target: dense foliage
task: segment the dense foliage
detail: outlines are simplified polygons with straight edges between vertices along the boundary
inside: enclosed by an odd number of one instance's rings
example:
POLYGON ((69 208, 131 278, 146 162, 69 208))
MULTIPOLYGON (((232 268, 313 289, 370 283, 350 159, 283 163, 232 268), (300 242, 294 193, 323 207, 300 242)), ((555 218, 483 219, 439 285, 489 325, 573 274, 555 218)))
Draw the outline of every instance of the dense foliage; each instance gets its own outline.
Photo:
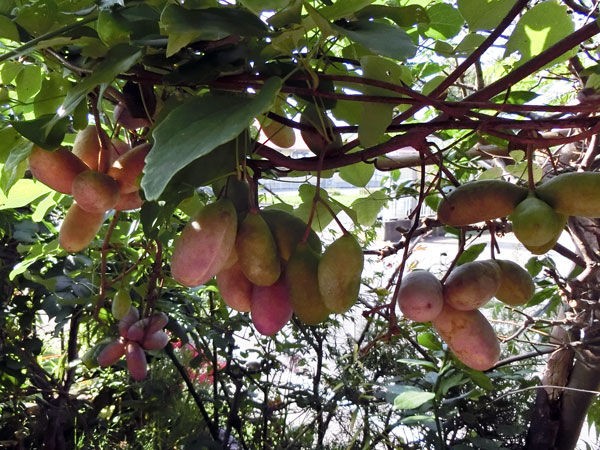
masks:
MULTIPOLYGON (((500 339, 501 357, 488 371, 474 370, 460 361, 430 325, 407 320, 397 308, 395 294, 401 279, 416 268, 427 269, 444 281, 454 267, 484 258, 513 259, 499 250, 501 243, 512 239, 513 216, 456 225, 439 220, 436 211, 452 189, 473 180, 502 180, 531 190, 560 173, 598 171, 598 9, 592 0, 297 0, 241 1, 0 0, 0 443, 7 448, 298 448, 484 448, 574 448, 586 419, 593 437, 600 420, 600 403, 592 401, 600 384, 597 308, 600 254, 596 202, 569 191, 565 203, 591 205, 592 212, 565 214, 547 251, 528 250, 525 267, 535 282, 535 295, 524 305, 510 306, 495 300, 481 307, 500 339), (273 337, 259 334, 250 314, 227 307, 214 279, 193 288, 181 285, 171 271, 175 239, 201 208, 227 192, 228 179, 248 182, 251 208, 284 210, 309 224, 326 247, 348 230, 358 239, 366 257, 359 299, 350 310, 310 326, 295 316, 273 337), (141 207, 102 211, 100 230, 83 250, 67 251, 58 234, 74 199, 40 182, 32 151, 70 149, 85 129, 98 135, 100 173, 109 170, 109 150, 117 138, 130 147, 149 144, 139 188, 141 207), (145 348, 149 376, 133 378, 124 359, 109 367, 98 367, 98 354, 119 335, 114 302, 126 296, 145 318, 155 312, 167 313, 169 342, 164 349, 145 348), (382 242, 382 213, 402 201, 411 204, 396 242, 382 242), (431 239, 445 234, 457 244, 439 255, 431 239)), ((59 181, 67 175, 60 170, 50 177, 59 181)), ((352 263, 340 257, 340 269, 352 263)))

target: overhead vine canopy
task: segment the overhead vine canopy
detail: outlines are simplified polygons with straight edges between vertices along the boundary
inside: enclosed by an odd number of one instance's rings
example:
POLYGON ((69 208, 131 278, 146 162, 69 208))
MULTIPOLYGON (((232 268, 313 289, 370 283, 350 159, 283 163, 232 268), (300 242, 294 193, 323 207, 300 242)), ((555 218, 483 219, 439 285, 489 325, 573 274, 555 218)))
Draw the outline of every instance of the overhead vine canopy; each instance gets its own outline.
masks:
MULTIPOLYGON (((8 300, 0 312, 0 346, 8 356, 1 360, 0 387, 24 387, 29 379, 47 403, 64 412, 75 405, 74 384, 112 373, 78 365, 78 348, 90 350, 102 367, 127 363, 128 373, 146 389, 148 362, 153 379, 166 354, 186 386, 212 441, 229 444, 232 433, 243 447, 283 448, 296 438, 317 449, 335 441, 329 423, 352 430, 360 413, 364 419, 362 449, 372 445, 484 445, 473 436, 534 448, 572 448, 600 381, 595 343, 599 250, 600 182, 598 178, 600 83, 598 6, 593 0, 229 0, 64 0, 34 1, 0 0, 0 222, 7 225, 0 235, 7 253, 0 252, 0 291, 8 300), (502 394, 493 399, 503 410, 492 418, 478 390, 492 391, 501 371, 523 361, 530 373, 546 354, 551 354, 530 422, 509 435, 490 426, 512 414, 502 394), (277 365, 270 344, 288 355, 305 344, 317 369, 310 388, 284 389, 269 377, 277 365), (37 333, 24 339, 18 328, 30 329, 41 312, 57 321, 66 355, 56 378, 38 360, 37 333), (421 239, 439 229, 457 238, 456 251, 437 273, 416 272, 412 253, 421 239), (400 240, 385 245, 376 240, 378 217, 391 199, 414 198, 400 240), (233 335, 243 330, 271 336, 288 329, 286 339, 258 337, 263 361, 259 368, 244 365, 233 335), (531 255, 525 269, 505 260, 498 262, 499 241, 512 232, 531 255), (366 322, 360 337, 340 350, 328 332, 359 316, 366 322), (209 368, 213 391, 197 386, 181 361, 185 347, 196 353, 189 364, 209 368), (356 198, 341 200, 321 185, 334 176, 356 189, 356 198), (268 235, 273 257, 269 269, 257 263, 254 235, 268 235), (497 334, 479 310, 494 296, 511 306, 487 311, 505 328, 497 334), (266 182, 289 180, 300 185, 293 199, 279 197, 266 182), (266 313, 259 317, 247 298, 225 299, 232 285, 252 293, 266 313), (308 412, 310 423, 278 436, 290 413, 308 412), (357 302, 364 255, 396 261, 388 274, 369 258, 357 302), (548 253, 553 250, 577 266, 571 274, 561 274, 548 253), (468 333, 461 335, 447 325, 468 309, 468 333), (461 298, 463 277, 478 282, 476 298, 461 298), (425 291, 434 306, 424 312, 411 303, 425 291), (484 425, 478 426, 463 416, 464 408, 476 408, 484 425), (501 283, 507 276, 520 288, 517 302, 501 283), (265 299, 291 294, 293 309, 265 299), (260 428, 248 418, 259 411, 264 419, 260 428), (416 168, 417 178, 406 181, 400 174, 416 168), (414 425, 408 437, 389 434, 414 425), (407 344, 390 356, 390 342, 407 344), (574 240, 570 249, 564 246, 565 229, 574 240), (375 175, 384 174, 382 185, 373 188, 375 175), (489 242, 490 260, 479 260, 489 242), (473 234, 488 240, 471 245, 473 234), (381 363, 379 356, 404 364, 381 363)), ((78 433, 70 430, 26 442, 58 448, 78 433)), ((514 384, 500 387, 519 395, 538 381, 513 369, 514 384)), ((89 403, 90 417, 101 422, 105 414, 89 403)), ((587 421, 599 424, 598 406, 592 405, 587 421)), ((43 423, 60 428, 57 417, 47 412, 43 423)), ((134 392, 122 384, 121 399, 134 392)), ((520 419, 532 399, 524 397, 520 419)), ((119 418, 130 413, 120 402, 119 418)))

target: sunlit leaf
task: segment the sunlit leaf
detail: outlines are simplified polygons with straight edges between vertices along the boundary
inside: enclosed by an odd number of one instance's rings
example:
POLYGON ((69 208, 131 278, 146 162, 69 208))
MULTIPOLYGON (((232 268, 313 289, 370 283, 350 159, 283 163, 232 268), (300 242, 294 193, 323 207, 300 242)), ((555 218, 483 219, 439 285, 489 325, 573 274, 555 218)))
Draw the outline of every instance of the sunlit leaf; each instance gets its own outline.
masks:
POLYGON ((224 94, 211 94, 192 98, 172 110, 156 127, 153 133, 154 145, 146 160, 146 165, 141 184, 147 199, 154 200, 158 198, 169 181, 178 171, 194 160, 211 152, 220 145, 233 139, 249 126, 253 119, 270 109, 281 86, 281 79, 272 78, 265 82, 259 93, 252 96, 240 96, 224 94))

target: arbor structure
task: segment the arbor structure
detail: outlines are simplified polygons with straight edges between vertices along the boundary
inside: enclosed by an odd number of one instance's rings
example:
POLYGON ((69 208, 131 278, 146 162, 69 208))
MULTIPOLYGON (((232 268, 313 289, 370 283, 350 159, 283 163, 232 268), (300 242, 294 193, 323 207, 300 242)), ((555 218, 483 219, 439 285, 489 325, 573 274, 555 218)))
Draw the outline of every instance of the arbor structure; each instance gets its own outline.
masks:
MULTIPOLYGON (((0 387, 2 391, 0 439, 15 448, 222 448, 575 448, 583 422, 597 426, 600 407, 594 400, 600 381, 597 319, 600 192, 598 176, 598 26, 596 2, 584 0, 330 1, 6 1, 0 3, 0 99, 3 106, 0 146, 0 300, 0 387), (447 300, 460 267, 477 259, 487 261, 467 273, 499 283, 507 270, 497 244, 514 232, 531 256, 520 276, 535 282, 535 293, 509 306, 495 300, 478 306, 499 339, 499 352, 477 353, 495 346, 474 332, 457 342, 457 330, 439 321, 457 314, 447 300), (415 323, 397 308, 398 293, 423 291, 416 276, 402 284, 418 265, 413 256, 423 238, 442 229, 457 242, 449 263, 431 270, 439 284, 441 314, 415 323), (377 237, 380 210, 402 196, 416 199, 400 241, 382 248, 377 237), (348 200, 322 188, 323 181, 336 176, 360 192, 348 200), (297 194, 288 197, 268 187, 273 179, 298 184, 297 194), (225 290, 247 283, 248 293, 233 305, 225 290), (224 280, 235 247, 241 272, 224 280), (560 273, 554 261, 560 257, 573 261, 572 273, 560 273), (298 157, 287 149, 303 142, 314 155, 298 157), (275 253, 269 265, 262 265, 266 239, 275 253), (363 268, 357 241, 366 257, 359 299, 357 277, 363 268), (379 187, 369 184, 375 173, 386 173, 379 187), (194 234, 207 228, 211 234, 199 243, 194 234), (406 182, 402 171, 416 171, 417 177, 406 182), (440 214, 426 217, 426 206, 440 214), (291 295, 291 306, 278 301, 291 295)), ((487 297, 507 298, 497 285, 487 297)))

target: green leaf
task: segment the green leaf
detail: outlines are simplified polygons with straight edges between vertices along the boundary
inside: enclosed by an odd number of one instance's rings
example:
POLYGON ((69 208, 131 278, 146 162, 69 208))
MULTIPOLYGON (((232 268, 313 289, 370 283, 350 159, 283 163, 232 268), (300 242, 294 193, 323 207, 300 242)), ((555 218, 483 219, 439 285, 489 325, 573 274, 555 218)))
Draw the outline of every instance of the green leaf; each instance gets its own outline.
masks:
POLYGON ((429 23, 429 18, 425 9, 419 5, 409 5, 400 7, 396 7, 379 5, 370 5, 356 12, 356 17, 360 19, 365 18, 367 19, 388 18, 393 21, 399 26, 404 27, 408 27, 420 23, 429 23))
POLYGON ((16 90, 18 99, 23 102, 30 99, 39 92, 42 82, 42 76, 40 67, 32 65, 24 65, 22 70, 18 74, 15 79, 16 90))
POLYGON ((356 213, 358 224, 365 226, 371 226, 376 220, 378 215, 389 199, 383 190, 376 190, 368 196, 354 200, 351 207, 356 213))
POLYGON ((290 0, 289 5, 279 11, 268 19, 267 21, 272 27, 277 28, 282 28, 291 24, 301 24, 302 3, 303 4, 302 0, 290 0))
POLYGON ((371 22, 367 20, 359 20, 347 23, 343 26, 332 24, 333 29, 351 40, 364 46, 376 54, 399 60, 405 60, 414 56, 416 52, 416 47, 412 40, 406 32, 398 26, 385 23, 375 22, 371 22))
POLYGON ((96 30, 101 41, 109 47, 122 43, 129 43, 130 31, 127 25, 127 23, 118 11, 101 10, 98 16, 96 26, 96 30))
POLYGON ((281 78, 271 78, 265 82, 259 93, 251 97, 222 94, 211 94, 193 98, 173 109, 156 127, 153 132, 154 144, 147 158, 141 184, 147 199, 156 200, 175 173, 197 158, 209 153, 220 145, 232 140, 248 127, 253 119, 271 108, 281 87, 281 78))
POLYGON ((23 136, 40 147, 51 150, 55 149, 61 144, 69 123, 68 117, 64 117, 56 121, 56 115, 45 115, 33 120, 25 121, 15 121, 11 122, 12 126, 23 136))
MULTIPOLYGON (((516 26, 506 45, 505 57, 514 52, 518 52, 521 56, 519 64, 523 63, 547 49, 554 44, 574 31, 574 25, 573 20, 566 6, 554 1, 546 1, 537 4, 523 15, 516 26)), ((577 52, 577 48, 562 55, 559 59, 565 59, 577 52)))
POLYGON ((437 336, 433 333, 429 332, 419 333, 417 336, 417 342, 422 346, 430 350, 435 351, 439 351, 443 349, 443 347, 440 341, 437 336))
POLYGON ((429 17, 430 21, 427 28, 424 30, 424 34, 428 37, 435 39, 442 40, 449 39, 457 35, 460 31, 464 23, 464 20, 459 11, 450 5, 443 3, 437 3, 427 9, 427 13, 429 17))
POLYGON ((27 205, 36 199, 52 191, 52 189, 42 183, 29 179, 21 179, 14 184, 14 185, 10 190, 7 197, 0 193, 0 210, 19 208, 27 205))
POLYGON ((362 162, 360 162, 340 168, 339 173, 340 177, 345 181, 357 187, 362 187, 366 186, 371 179, 375 171, 374 165, 362 162))
POLYGON ((497 166, 490 168, 480 173, 478 177, 477 178, 478 180, 491 179, 499 179, 501 178, 503 173, 503 169, 500 167, 497 166))
POLYGON ((458 0, 458 9, 466 21, 470 29, 474 31, 479 30, 491 30, 495 28, 515 4, 515 0, 458 0))
POLYGON ((398 395, 394 400, 394 409, 415 409, 421 406, 431 400, 435 398, 435 394, 431 392, 426 392, 418 390, 408 390, 398 395))
MULTIPOLYGON (((316 207, 311 226, 315 231, 321 232, 331 223, 333 217, 327 207, 321 202, 317 202, 315 207, 313 200, 316 193, 316 186, 309 184, 302 184, 299 188, 298 192, 302 202, 292 213, 307 223, 310 216, 312 208, 316 207)), ((327 202, 328 205, 335 214, 339 213, 342 209, 337 202, 332 202, 328 194, 324 189, 320 188, 319 195, 322 201, 327 202)))
POLYGON ((255 13, 259 13, 263 11, 276 11, 286 7, 290 0, 240 0, 240 3, 247 8, 255 13))
POLYGON ((457 265, 465 264, 465 263, 474 261, 483 251, 486 247, 488 243, 478 243, 480 244, 475 244, 466 249, 457 260, 457 265))
POLYGON ((14 22, 9 18, 5 16, 0 16, 0 38, 8 39, 14 41, 19 41, 20 39, 18 30, 14 22))
MULTIPOLYGON (((378 103, 366 102, 362 104, 362 112, 358 126, 358 134, 361 145, 365 148, 380 144, 388 127, 391 123, 393 118, 394 105, 387 103, 378 103)), ((364 77, 400 85, 403 81, 403 72, 401 66, 385 58, 373 55, 369 55, 360 59, 364 77)), ((383 95, 388 96, 396 94, 387 90, 370 86, 365 86, 363 90, 366 95, 383 95)))
POLYGON ((332 4, 319 9, 319 13, 324 17, 330 21, 333 21, 354 15, 355 11, 359 10, 369 5, 375 1, 373 0, 346 0, 342 1, 337 1, 332 4))
POLYGON ((3 84, 10 84, 23 69, 24 65, 13 61, 5 61, 2 63, 1 76, 3 84))
POLYGON ((60 108, 59 113, 54 120, 57 121, 71 113, 76 108, 89 92, 99 85, 112 82, 118 74, 125 72, 138 62, 142 55, 141 49, 121 44, 110 49, 103 60, 95 67, 91 75, 73 86, 69 91, 65 99, 60 108))
POLYGON ((69 82, 59 74, 53 73, 42 80, 40 89, 34 100, 34 112, 37 117, 50 114, 54 115, 62 103, 65 97, 69 87, 69 82))
POLYGON ((164 34, 168 35, 167 57, 171 56, 188 44, 200 40, 212 41, 222 39, 232 34, 251 37, 267 35, 268 30, 265 24, 255 15, 242 9, 226 8, 208 8, 193 10, 171 4, 164 9, 160 19, 160 26, 164 34))
POLYGON ((26 31, 35 36, 41 35, 49 31, 51 26, 53 25, 58 14, 58 8, 54 0, 43 0, 45 1, 31 2, 27 2, 18 9, 15 21, 26 30, 26 31))
POLYGON ((32 143, 23 138, 13 127, 6 127, 0 130, 0 162, 2 168, 0 172, 0 190, 6 194, 11 188, 24 174, 27 167, 27 159, 32 147, 32 143))
POLYGON ((473 33, 468 33, 463 39, 456 47, 453 52, 455 56, 467 56, 469 55, 478 48, 479 48, 486 38, 482 35, 473 33))

